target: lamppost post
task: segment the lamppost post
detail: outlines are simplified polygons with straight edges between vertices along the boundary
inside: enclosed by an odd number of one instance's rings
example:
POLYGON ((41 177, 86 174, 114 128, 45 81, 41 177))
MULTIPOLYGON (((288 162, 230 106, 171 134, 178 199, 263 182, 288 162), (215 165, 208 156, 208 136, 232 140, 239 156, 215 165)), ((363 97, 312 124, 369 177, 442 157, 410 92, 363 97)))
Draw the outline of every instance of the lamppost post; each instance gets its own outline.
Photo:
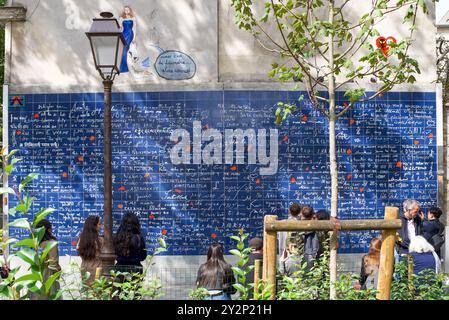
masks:
POLYGON ((110 267, 113 266, 116 258, 113 242, 112 233, 113 226, 112 213, 112 143, 111 139, 112 127, 111 104, 111 95, 113 82, 116 75, 120 73, 119 67, 122 57, 125 44, 125 40, 122 33, 118 22, 110 12, 101 12, 101 18, 94 18, 90 31, 85 34, 89 39, 96 68, 98 70, 103 81, 104 91, 104 190, 104 241, 100 257, 102 261, 102 269, 104 275, 108 275, 110 267))
POLYGON ((104 242, 103 249, 100 256, 101 257, 104 271, 108 272, 108 266, 114 265, 115 258, 116 258, 113 244, 112 233, 113 222, 112 219, 112 143, 111 139, 112 129, 111 104, 111 94, 113 81, 109 79, 103 80, 104 90, 104 242))

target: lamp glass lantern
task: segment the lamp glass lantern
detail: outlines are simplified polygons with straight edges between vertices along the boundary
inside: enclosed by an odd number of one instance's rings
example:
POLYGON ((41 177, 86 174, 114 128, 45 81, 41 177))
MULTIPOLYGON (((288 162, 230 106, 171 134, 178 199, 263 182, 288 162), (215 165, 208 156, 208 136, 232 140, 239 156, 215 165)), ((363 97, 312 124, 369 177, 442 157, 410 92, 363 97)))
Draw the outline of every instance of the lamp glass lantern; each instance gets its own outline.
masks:
POLYGON ((96 68, 99 72, 103 80, 113 80, 116 74, 120 74, 120 64, 126 42, 122 33, 118 22, 111 13, 104 12, 100 14, 102 18, 94 18, 91 28, 86 34, 89 39, 96 68))

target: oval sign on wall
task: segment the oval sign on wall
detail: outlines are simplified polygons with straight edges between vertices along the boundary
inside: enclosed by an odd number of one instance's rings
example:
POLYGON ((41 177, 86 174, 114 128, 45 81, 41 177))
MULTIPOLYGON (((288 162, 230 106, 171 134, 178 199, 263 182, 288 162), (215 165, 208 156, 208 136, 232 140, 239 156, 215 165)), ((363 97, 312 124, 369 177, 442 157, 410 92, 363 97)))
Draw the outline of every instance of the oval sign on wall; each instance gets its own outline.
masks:
POLYGON ((155 69, 160 77, 169 80, 184 80, 192 78, 196 72, 196 65, 192 58, 186 54, 182 52, 173 50, 167 50, 159 55, 155 63, 155 69))

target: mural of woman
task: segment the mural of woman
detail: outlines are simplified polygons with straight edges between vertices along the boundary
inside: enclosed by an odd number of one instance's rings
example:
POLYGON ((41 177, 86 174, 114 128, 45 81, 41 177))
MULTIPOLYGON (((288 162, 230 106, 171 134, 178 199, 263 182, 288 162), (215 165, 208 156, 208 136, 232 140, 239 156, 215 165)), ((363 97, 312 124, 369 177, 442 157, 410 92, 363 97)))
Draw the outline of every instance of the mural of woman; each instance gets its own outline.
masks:
POLYGON ((127 60, 128 54, 130 50, 131 44, 134 43, 135 45, 136 25, 136 21, 134 13, 130 6, 125 6, 123 12, 120 17, 120 23, 122 27, 122 32, 126 42, 126 45, 124 49, 120 67, 120 72, 128 72, 129 70, 127 60))

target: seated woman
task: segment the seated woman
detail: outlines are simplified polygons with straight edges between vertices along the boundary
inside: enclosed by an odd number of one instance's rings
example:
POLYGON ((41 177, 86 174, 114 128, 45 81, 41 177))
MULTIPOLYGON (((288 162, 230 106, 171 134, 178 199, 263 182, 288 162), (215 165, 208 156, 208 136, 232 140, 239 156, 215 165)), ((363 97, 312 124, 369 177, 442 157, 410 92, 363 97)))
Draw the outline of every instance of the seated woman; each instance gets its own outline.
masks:
POLYGON ((422 236, 416 236, 411 239, 409 247, 409 253, 413 258, 413 274, 417 275, 427 270, 434 271, 437 275, 441 270, 441 262, 438 256, 435 252, 434 247, 422 236))
POLYGON ((359 283, 354 286, 357 289, 368 289, 372 288, 377 289, 378 276, 380 260, 380 253, 382 242, 379 238, 373 238, 370 243, 369 250, 367 254, 363 256, 361 266, 360 278, 359 283))
POLYGON ((236 293, 236 290, 233 286, 235 279, 231 266, 225 260, 223 254, 223 246, 218 243, 214 243, 209 246, 207 257, 207 261, 201 265, 198 271, 196 284, 198 288, 202 287, 208 290, 209 295, 204 299, 209 300, 232 300, 230 295, 236 293))

